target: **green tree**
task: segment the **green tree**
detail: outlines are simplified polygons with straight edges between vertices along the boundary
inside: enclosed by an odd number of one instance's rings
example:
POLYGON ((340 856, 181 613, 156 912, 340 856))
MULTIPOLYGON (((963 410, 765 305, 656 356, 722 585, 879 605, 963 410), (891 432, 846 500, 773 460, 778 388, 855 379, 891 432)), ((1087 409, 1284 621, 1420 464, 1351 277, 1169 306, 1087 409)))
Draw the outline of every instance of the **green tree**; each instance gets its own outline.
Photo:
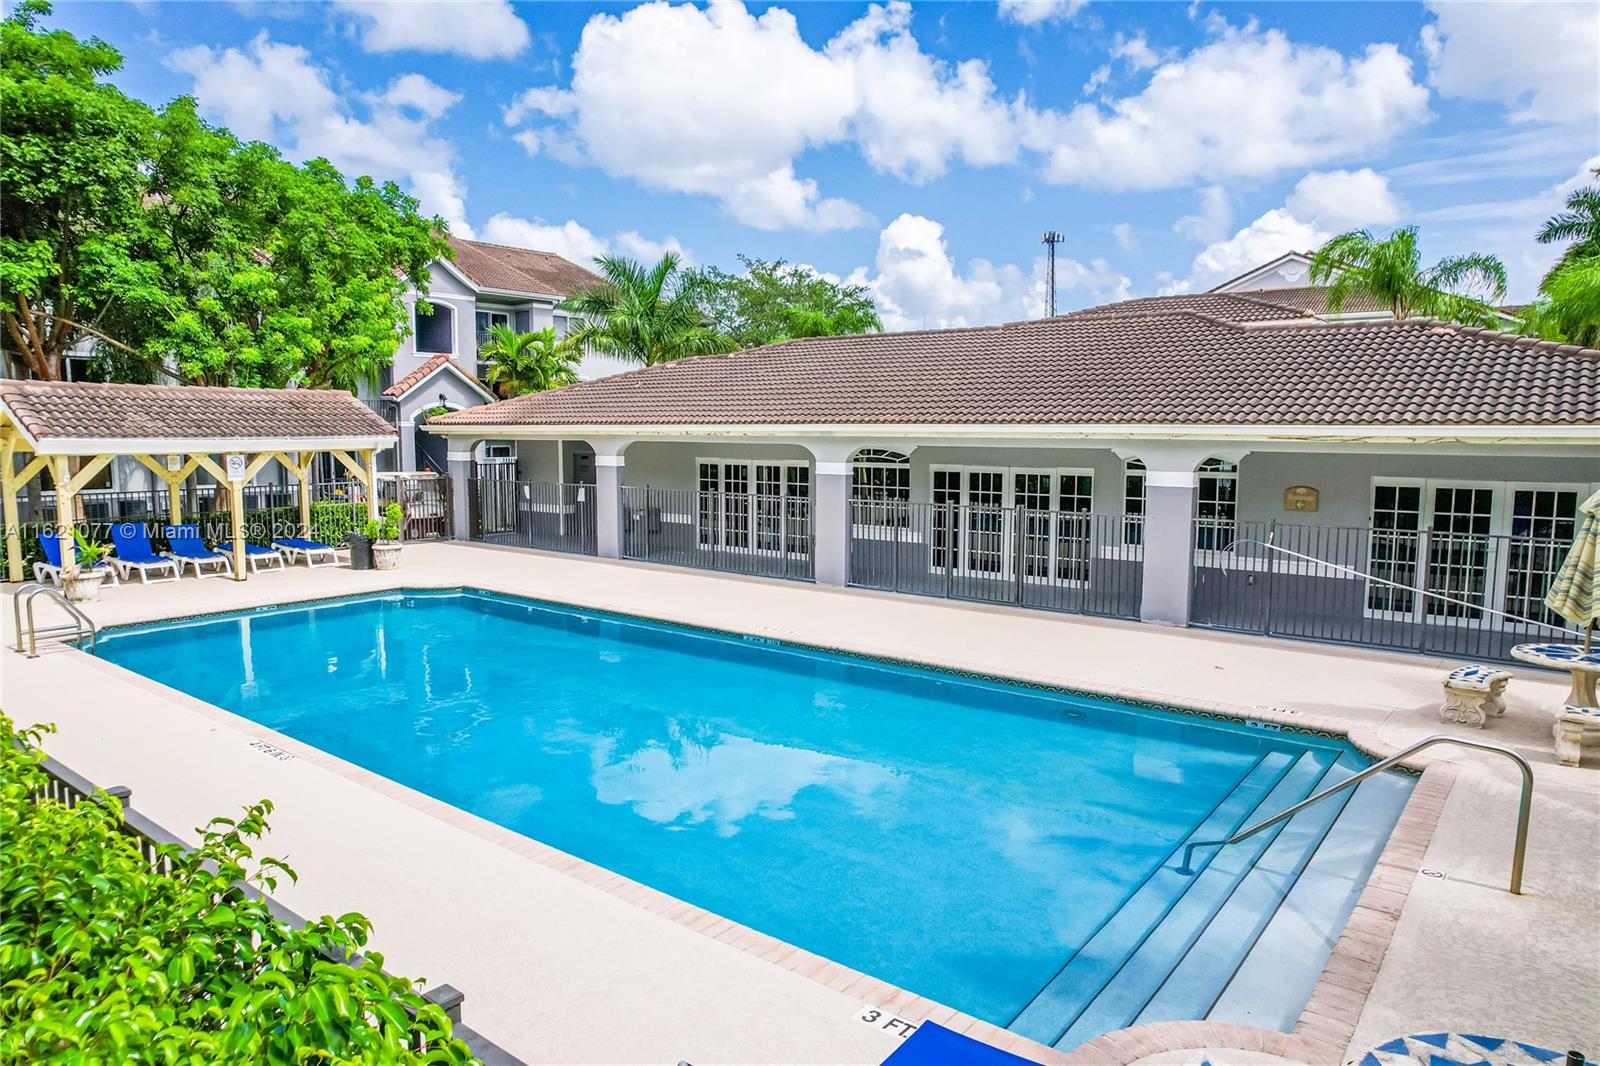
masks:
POLYGON ((1380 239, 1367 230, 1348 231, 1331 239, 1314 254, 1309 274, 1313 283, 1328 286, 1327 306, 1330 313, 1339 313, 1352 295, 1363 294, 1388 304, 1397 318, 1434 317, 1470 325, 1491 326, 1499 317, 1494 304, 1504 298, 1507 274, 1502 263, 1493 256, 1474 254, 1445 258, 1427 269, 1421 266, 1416 227, 1403 227, 1380 239))
POLYGON ((862 333, 882 330, 882 324, 870 294, 864 284, 842 285, 830 281, 808 268, 778 260, 764 260, 739 256, 743 271, 734 275, 714 267, 699 272, 705 284, 704 309, 717 326, 743 348, 795 338, 862 333))
POLYGON ((576 351, 567 339, 557 339, 554 328, 548 327, 537 331, 520 333, 505 324, 490 327, 487 338, 478 351, 479 361, 484 364, 483 378, 504 398, 544 391, 578 382, 575 366, 576 351))
POLYGON ((583 318, 569 336, 575 348, 608 354, 649 367, 688 356, 719 354, 733 350, 738 345, 708 318, 702 308, 706 282, 698 274, 682 271, 680 257, 669 251, 649 270, 633 260, 606 256, 594 260, 604 281, 573 294, 561 306, 583 318))
POLYGON ((97 38, 81 41, 65 31, 43 31, 37 24, 51 9, 43 0, 22 0, 0 24, 0 186, 5 200, 0 216, 0 318, 8 347, 35 377, 52 380, 62 378, 67 352, 85 336, 104 335, 100 323, 120 298, 142 303, 159 302, 160 276, 132 254, 130 236, 137 231, 145 183, 146 143, 154 119, 149 109, 100 79, 121 67, 120 53, 97 38))
POLYGON ((402 296, 411 284, 425 294, 428 262, 449 254, 442 220, 421 216, 417 203, 392 184, 361 177, 351 183, 324 159, 297 168, 264 143, 244 141, 199 119, 192 98, 180 97, 157 113, 99 80, 121 68, 121 57, 107 45, 38 26, 50 7, 42 0, 26 0, 5 21, 0 116, 0 176, 6 200, 0 227, 0 298, 7 342, 36 377, 60 378, 66 352, 88 336, 97 339, 99 371, 120 379, 147 379, 162 371, 187 382, 274 386, 289 384, 349 388, 386 367, 409 324, 402 296))
POLYGON ((1547 339, 1593 347, 1600 344, 1600 188, 1589 186, 1574 191, 1565 201, 1565 209, 1550 217, 1535 236, 1540 243, 1571 242, 1541 282, 1538 298, 1522 313, 1522 331, 1547 339))

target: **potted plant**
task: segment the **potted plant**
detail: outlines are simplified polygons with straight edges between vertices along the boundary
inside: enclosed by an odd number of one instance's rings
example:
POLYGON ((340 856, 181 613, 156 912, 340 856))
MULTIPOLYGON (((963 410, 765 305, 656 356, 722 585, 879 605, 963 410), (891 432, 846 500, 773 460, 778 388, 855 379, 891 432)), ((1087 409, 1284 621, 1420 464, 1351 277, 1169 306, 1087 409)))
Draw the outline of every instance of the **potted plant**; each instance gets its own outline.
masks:
POLYGON ((101 588, 109 572, 108 568, 100 565, 109 552, 109 547, 102 543, 90 540, 80 531, 74 528, 73 535, 75 546, 75 566, 63 578, 64 591, 71 601, 79 603, 95 602, 99 596, 101 588))
POLYGON ((382 519, 368 520, 363 534, 370 543, 373 567, 379 570, 391 570, 397 568, 401 549, 401 524, 405 515, 398 503, 391 503, 385 508, 382 519))

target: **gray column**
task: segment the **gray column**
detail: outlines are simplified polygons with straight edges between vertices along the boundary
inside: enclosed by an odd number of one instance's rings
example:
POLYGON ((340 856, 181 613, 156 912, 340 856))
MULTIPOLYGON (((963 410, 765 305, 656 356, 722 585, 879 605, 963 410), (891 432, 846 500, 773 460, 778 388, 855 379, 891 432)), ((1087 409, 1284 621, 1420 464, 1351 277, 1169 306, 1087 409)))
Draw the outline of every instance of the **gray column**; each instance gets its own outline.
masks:
POLYGON ((622 502, 622 488, 625 470, 625 457, 621 455, 595 454, 596 493, 597 553, 600 558, 620 559, 623 542, 625 517, 622 502))
POLYGON ((1152 470, 1146 474, 1146 507, 1143 531, 1143 584, 1141 619, 1147 622, 1183 626, 1189 623, 1192 574, 1192 531, 1198 476, 1194 471, 1152 470))
POLYGON ((475 491, 475 484, 470 480, 472 471, 472 450, 458 451, 452 448, 447 454, 447 467, 450 481, 453 537, 458 540, 470 540, 470 493, 475 491))
POLYGON ((820 584, 843 586, 849 583, 849 553, 851 522, 851 465, 847 462, 817 461, 813 516, 815 581, 820 584))

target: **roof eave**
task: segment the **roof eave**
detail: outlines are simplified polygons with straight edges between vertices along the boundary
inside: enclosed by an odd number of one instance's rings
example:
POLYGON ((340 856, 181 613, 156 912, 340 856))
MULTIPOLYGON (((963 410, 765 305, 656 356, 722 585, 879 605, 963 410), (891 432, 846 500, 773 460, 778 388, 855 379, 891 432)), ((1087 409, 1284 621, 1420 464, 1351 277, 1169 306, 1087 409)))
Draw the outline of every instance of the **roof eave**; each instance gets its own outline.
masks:
POLYGON ((339 451, 384 450, 396 446, 398 435, 391 433, 387 435, 318 437, 248 438, 104 438, 54 437, 28 438, 34 455, 83 456, 110 454, 119 455, 205 454, 310 451, 339 451))

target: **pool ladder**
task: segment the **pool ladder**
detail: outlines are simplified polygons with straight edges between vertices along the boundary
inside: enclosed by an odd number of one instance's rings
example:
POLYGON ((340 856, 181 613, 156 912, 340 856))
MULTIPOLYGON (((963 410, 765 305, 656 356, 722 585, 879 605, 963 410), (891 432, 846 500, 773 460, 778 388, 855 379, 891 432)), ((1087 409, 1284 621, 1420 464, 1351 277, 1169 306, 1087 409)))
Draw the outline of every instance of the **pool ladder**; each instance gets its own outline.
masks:
POLYGON ((1279 813, 1235 833, 1225 839, 1192 842, 1185 846, 1182 865, 1176 871, 1189 877, 1197 873, 1191 864, 1195 849, 1227 846, 1246 839, 1289 818, 1318 802, 1357 785, 1365 779, 1394 766, 1421 751, 1436 744, 1452 744, 1503 755, 1516 763, 1522 775, 1521 795, 1509 889, 1511 894, 1522 894, 1521 890, 1532 797, 1533 779, 1531 768, 1525 758, 1508 747, 1474 739, 1447 735, 1435 735, 1424 739, 1299 802, 1279 813))
POLYGON ((17 589, 13 597, 14 625, 17 653, 23 653, 25 638, 27 658, 37 658, 37 638, 73 634, 80 646, 87 635, 89 650, 94 651, 99 629, 94 621, 54 587, 40 582, 28 582, 17 589), (35 621, 34 600, 41 595, 56 603, 68 613, 71 621, 39 629, 35 621), (24 625, 24 607, 26 611, 26 625, 24 625))

